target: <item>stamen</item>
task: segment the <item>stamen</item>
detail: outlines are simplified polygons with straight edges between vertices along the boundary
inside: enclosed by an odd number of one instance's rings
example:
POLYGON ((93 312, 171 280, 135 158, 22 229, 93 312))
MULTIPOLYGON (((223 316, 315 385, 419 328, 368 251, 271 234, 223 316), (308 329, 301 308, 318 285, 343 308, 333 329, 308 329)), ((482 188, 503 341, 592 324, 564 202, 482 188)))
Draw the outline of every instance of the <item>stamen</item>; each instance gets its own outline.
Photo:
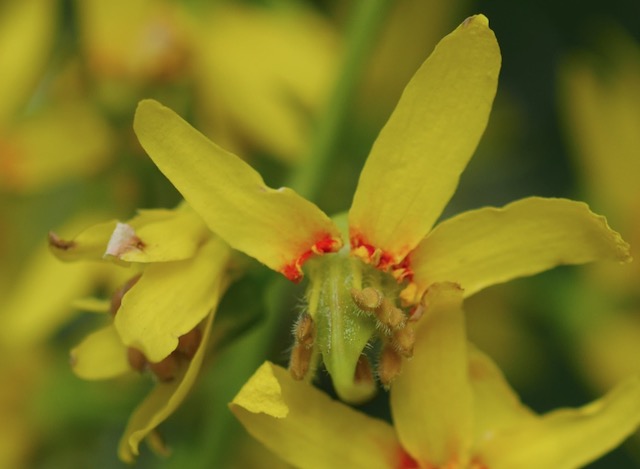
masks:
POLYGON ((141 273, 131 278, 126 282, 117 290, 113 294, 111 298, 110 305, 110 314, 115 317, 121 305, 122 300, 124 296, 137 282, 141 278, 141 273))
POLYGON ((297 380, 303 380, 309 371, 313 354, 313 349, 315 341, 315 324, 311 316, 306 312, 301 314, 294 328, 294 333, 295 343, 291 353, 289 367, 290 372, 293 378, 297 380))
POLYGON ((371 364, 369 360, 366 355, 361 355, 358 360, 355 371, 354 376, 354 382, 358 384, 363 383, 373 383, 374 379, 371 364))
POLYGON ((292 376, 296 380, 301 380, 305 378, 310 368, 313 349, 310 347, 306 347, 300 344, 298 344, 293 347, 290 357, 289 370, 292 376))
POLYGON ((385 389, 388 389, 393 380, 400 374, 402 366, 402 356, 389 344, 385 344, 380 355, 377 372, 378 372, 378 376, 385 389))
POLYGON ((173 380, 177 375, 179 364, 178 359, 176 355, 172 353, 164 359, 159 362, 155 363, 149 363, 148 365, 150 370, 155 374, 159 381, 164 382, 168 382, 173 380))
POLYGON ((409 323, 403 328, 399 329, 394 332, 391 341, 392 345, 396 351, 406 358, 411 358, 413 355, 413 351, 415 340, 415 333, 413 328, 409 323))
POLYGON ((309 314, 303 313, 299 318, 297 323, 295 327, 294 335, 295 335, 296 344, 309 348, 313 347, 314 342, 315 330, 315 325, 313 320, 309 314))
POLYGON ((381 304, 384 298, 383 294, 378 290, 371 287, 367 287, 362 290, 352 289, 351 292, 351 297, 358 308, 365 311, 374 312, 381 304))
POLYGON ((178 347, 177 345, 176 351, 180 353, 189 359, 193 358, 193 357, 197 351, 202 339, 202 334, 198 328, 194 328, 194 329, 187 333, 179 337, 178 347))
POLYGON ((144 371, 147 364, 146 356, 139 350, 133 347, 128 347, 127 352, 127 357, 129 364, 134 371, 140 372, 144 371))
POLYGON ((403 311, 395 306, 388 300, 384 298, 381 303, 381 304, 376 310, 376 316, 381 323, 393 330, 403 328, 406 322, 406 317, 403 311))

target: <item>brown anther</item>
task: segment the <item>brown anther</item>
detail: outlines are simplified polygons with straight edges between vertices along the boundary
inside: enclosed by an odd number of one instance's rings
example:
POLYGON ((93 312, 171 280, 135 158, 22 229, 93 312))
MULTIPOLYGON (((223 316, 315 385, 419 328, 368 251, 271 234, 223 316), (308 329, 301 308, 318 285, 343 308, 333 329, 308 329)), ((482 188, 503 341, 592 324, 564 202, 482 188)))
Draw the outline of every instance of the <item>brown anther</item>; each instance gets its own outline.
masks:
POLYGON ((411 358, 413 355, 413 351, 415 340, 415 333, 413 328, 411 324, 407 324, 405 327, 394 331, 391 341, 392 345, 396 351, 406 358, 411 358))
POLYGON ((127 357, 129 364, 133 370, 138 372, 142 372, 147 364, 147 360, 144 354, 139 350, 133 347, 128 347, 127 352, 127 357))
POLYGON ((312 348, 315 340, 315 325, 313 320, 309 314, 303 313, 299 318, 295 326, 294 333, 296 344, 302 346, 306 348, 312 348))
POLYGON ((354 382, 358 384, 359 383, 371 383, 374 381, 372 368, 369 360, 366 355, 361 355, 358 360, 355 371, 354 376, 354 382))
POLYGON ((129 279, 127 282, 126 282, 117 290, 113 294, 111 298, 110 305, 110 314, 115 317, 121 305, 122 300, 124 296, 137 282, 141 278, 141 273, 129 279))
POLYGON ((384 298, 379 306, 376 310, 376 315, 379 321, 385 326, 393 330, 401 329, 406 325, 406 316, 404 312, 393 304, 388 299, 384 298))
POLYGON ((194 329, 183 335, 179 337, 179 341, 176 350, 187 358, 191 359, 197 351, 202 339, 202 335, 200 330, 198 328, 194 328, 194 329))
POLYGON ((161 361, 156 363, 149 363, 149 369, 155 374, 159 381, 164 382, 168 382, 173 380, 177 375, 179 366, 179 362, 177 357, 175 354, 171 354, 161 361))
POLYGON ((374 312, 381 304, 384 298, 383 294, 379 291, 371 287, 367 287, 362 290, 352 289, 351 292, 351 297, 358 308, 365 311, 374 312))
POLYGON ((310 368, 313 349, 304 346, 300 344, 296 344, 293 348, 290 356, 289 369, 291 376, 296 380, 301 380, 305 378, 310 368))
POLYGON ((49 245, 53 248, 59 249, 63 251, 67 251, 75 246, 75 242, 71 240, 71 241, 60 238, 57 234, 52 231, 48 232, 48 241, 49 245))
POLYGON ((402 366, 402 356, 389 344, 384 346, 380 355, 377 372, 378 372, 378 377, 385 388, 388 389, 393 380, 400 374, 402 366))

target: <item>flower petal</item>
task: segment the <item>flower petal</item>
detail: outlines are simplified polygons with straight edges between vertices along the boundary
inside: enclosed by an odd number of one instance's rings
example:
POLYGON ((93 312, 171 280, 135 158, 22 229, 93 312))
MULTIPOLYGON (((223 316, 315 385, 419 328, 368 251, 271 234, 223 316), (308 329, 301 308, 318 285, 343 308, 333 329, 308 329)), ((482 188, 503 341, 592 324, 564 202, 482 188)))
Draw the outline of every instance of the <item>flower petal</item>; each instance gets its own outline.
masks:
POLYGON ((173 261, 187 259, 193 256, 210 232, 199 216, 186 207, 178 210, 168 210, 160 209, 139 211, 138 215, 128 222, 124 227, 130 227, 130 239, 123 238, 116 242, 117 228, 112 234, 106 254, 112 255, 123 261, 144 263, 173 261), (113 241, 115 251, 109 251, 113 241))
POLYGON ((127 352, 114 326, 110 325, 89 335, 77 346, 71 352, 71 362, 74 373, 80 377, 87 380, 97 380, 115 377, 131 371, 127 356, 127 352))
POLYGON ((266 361, 243 387, 230 405, 232 411, 251 435, 292 465, 303 468, 360 467, 384 469, 397 466, 400 450, 393 428, 385 422, 372 418, 330 398, 322 392, 306 383, 294 380, 286 370, 266 361))
POLYGON ((460 284, 465 289, 465 296, 469 296, 486 287, 518 277, 535 274, 559 265, 577 264, 606 259, 630 261, 629 247, 616 232, 610 229, 604 217, 593 214, 586 204, 565 199, 551 199, 532 197, 514 202, 502 208, 487 207, 463 213, 439 224, 415 250, 410 257, 414 286, 404 293, 407 301, 416 301, 432 282, 452 281, 460 284))
POLYGON ((473 153, 485 129, 496 90, 501 58, 497 42, 486 17, 479 15, 468 19, 440 42, 432 54, 416 73, 407 86, 396 108, 374 144, 361 175, 350 212, 350 235, 352 247, 356 249, 361 246, 367 248, 356 252, 366 258, 371 255, 371 250, 379 250, 381 267, 398 264, 426 235, 457 187, 459 177, 473 153))
POLYGON ((139 453, 139 444, 143 439, 151 434, 156 427, 170 416, 184 400, 194 383, 200 370, 210 334, 219 295, 215 295, 216 302, 206 320, 202 340, 194 356, 185 371, 171 382, 159 383, 138 407, 131 416, 119 445, 118 455, 123 461, 131 463, 139 453))
POLYGON ((426 312, 417 325, 413 359, 405 363, 401 374, 392 385, 390 398, 393 418, 398 435, 403 447, 420 463, 440 468, 453 459, 462 462, 471 444, 472 428, 472 391, 469 380, 467 346, 462 305, 463 293, 459 286, 451 283, 434 284, 425 295, 426 312))
POLYGON ((92 260, 100 260, 102 259, 109 240, 118 223, 115 219, 110 221, 96 224, 86 229, 72 239, 63 239, 53 232, 49 232, 49 246, 54 255, 59 259, 63 261, 92 260))
POLYGON ((169 109, 152 100, 140 101, 135 117, 134 128, 142 145, 160 169, 171 181, 210 228, 233 247, 255 258, 294 281, 302 277, 301 264, 314 253, 337 251, 342 244, 338 230, 327 216, 313 204, 287 188, 273 189, 267 187, 259 174, 239 158, 214 144, 169 109))
POLYGON ((622 383, 602 398, 579 409, 563 409, 552 412, 541 418, 504 431, 488 442, 480 451, 481 460, 491 469, 531 469, 545 467, 557 469, 571 469, 585 465, 617 446, 640 426, 640 378, 635 377, 622 383))
POLYGON ((150 362, 159 362, 171 353, 178 346, 178 338, 191 330, 206 317, 209 312, 218 302, 221 284, 225 282, 223 274, 230 256, 230 249, 222 240, 212 237, 193 258, 181 261, 151 264, 146 268, 137 283, 125 294, 115 319, 115 325, 125 345, 134 347, 142 351, 150 362))
POLYGON ((535 417, 532 411, 522 404, 519 398, 506 381, 501 371, 489 357, 469 343, 469 374, 473 393, 475 437, 473 439, 476 443, 492 437, 499 431, 535 417))

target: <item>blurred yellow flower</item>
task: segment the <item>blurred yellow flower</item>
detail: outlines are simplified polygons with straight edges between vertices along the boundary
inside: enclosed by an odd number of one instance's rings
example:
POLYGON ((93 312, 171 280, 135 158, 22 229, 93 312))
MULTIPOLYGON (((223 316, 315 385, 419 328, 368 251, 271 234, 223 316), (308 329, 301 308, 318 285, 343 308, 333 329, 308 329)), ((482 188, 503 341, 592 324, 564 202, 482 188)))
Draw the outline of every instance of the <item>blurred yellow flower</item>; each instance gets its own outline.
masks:
POLYGON ((227 272, 231 251, 226 243, 214 236, 185 204, 175 210, 145 210, 126 223, 112 221, 92 226, 69 241, 52 234, 50 238, 51 247, 59 258, 68 261, 109 258, 117 262, 137 265, 138 269, 128 269, 132 278, 109 302, 83 301, 84 307, 96 310, 110 310, 114 318, 113 323, 85 338, 71 353, 74 372, 82 378, 91 380, 115 377, 133 370, 142 371, 149 369, 157 378, 159 383, 133 414, 121 441, 119 455, 124 461, 131 461, 138 452, 139 442, 146 437, 153 437, 152 431, 179 406, 192 386, 201 366, 217 305, 231 279, 227 272))
POLYGON ((203 122, 203 132, 227 149, 245 157, 253 150, 261 150, 289 162, 299 161, 308 151, 309 132, 315 116, 323 109, 327 95, 337 70, 337 62, 340 43, 337 33, 328 22, 310 10, 300 7, 267 8, 226 2, 209 10, 198 21, 198 38, 195 57, 197 95, 201 97, 197 104, 198 116, 203 122))
POLYGON ((560 264, 577 264, 600 259, 629 260, 628 245, 583 203, 562 199, 526 198, 501 208, 484 208, 460 214, 431 229, 456 188, 460 175, 473 153, 484 130, 496 90, 500 59, 499 47, 484 15, 472 16, 444 39, 406 87, 396 108, 374 144, 359 180, 348 218, 348 235, 316 206, 288 188, 271 189, 249 165, 207 139, 168 108, 148 99, 139 104, 133 126, 144 149, 214 233, 234 247, 295 281, 300 281, 304 262, 319 255, 309 266, 308 308, 296 327, 296 342, 292 356, 292 372, 300 378, 307 376, 320 353, 341 398, 353 402, 366 400, 376 389, 363 351, 372 336, 379 335, 384 343, 378 373, 385 386, 398 374, 402 358, 411 356, 413 335, 406 316, 418 313, 424 292, 435 282, 452 281, 461 284, 467 296, 491 285, 549 269, 560 264), (351 245, 336 255, 326 255, 340 250, 347 236, 351 245))
POLYGON ((50 55, 55 30, 56 18, 55 12, 58 2, 54 0, 10 0, 0 4, 0 70, 3 70, 3 78, 0 82, 0 130, 13 119, 31 97, 42 76, 50 55))
MULTIPOLYGON (((631 37, 613 28, 608 31, 600 53, 574 55, 564 64, 559 77, 561 104, 567 132, 585 195, 596 206, 606 210, 612 220, 631 244, 631 253, 637 255, 640 244, 640 187, 637 182, 640 171, 640 65, 640 47, 631 37)), ((579 351, 576 355, 587 376, 601 389, 620 379, 640 370, 640 304, 638 293, 640 282, 640 268, 637 262, 616 270, 602 265, 589 269, 576 293, 577 298, 584 298, 580 313, 586 318, 577 326, 579 351)))
POLYGON ((51 103, 43 108, 26 113, 25 108, 45 75, 49 60, 57 21, 55 10, 58 2, 46 0, 6 1, 0 8, 0 69, 6 72, 0 82, 0 190, 22 193, 31 193, 51 187, 62 180, 88 176, 103 168, 109 159, 111 148, 111 134, 105 121, 88 103, 74 102, 51 103))
POLYGON ((174 83, 191 74, 191 51, 192 47, 191 26, 185 7, 177 2, 162 0, 116 0, 105 2, 98 0, 80 0, 75 2, 77 8, 80 39, 88 70, 96 85, 96 90, 102 101, 113 109, 127 111, 132 103, 152 85, 174 83))
POLYGON ((394 425, 368 416, 331 399, 320 391, 292 379, 282 368, 266 362, 243 387, 229 406, 250 434, 295 467, 319 469, 337 467, 400 468, 535 469, 539 468, 570 469, 580 467, 611 450, 640 425, 640 378, 635 377, 622 383, 603 398, 577 409, 560 409, 541 416, 537 415, 521 403, 491 359, 467 343, 462 309, 463 293, 459 286, 450 283, 432 284, 426 295, 427 309, 416 329, 415 355, 391 388, 391 411, 394 425))

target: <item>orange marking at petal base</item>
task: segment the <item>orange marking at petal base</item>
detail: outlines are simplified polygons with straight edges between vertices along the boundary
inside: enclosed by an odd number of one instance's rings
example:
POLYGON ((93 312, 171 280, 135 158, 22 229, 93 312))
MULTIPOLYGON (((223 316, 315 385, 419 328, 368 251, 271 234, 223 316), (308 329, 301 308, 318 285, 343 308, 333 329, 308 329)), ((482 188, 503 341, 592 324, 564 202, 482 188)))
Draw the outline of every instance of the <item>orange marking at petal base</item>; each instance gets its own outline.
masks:
POLYGON ((342 246, 341 240, 333 237, 329 234, 325 233, 310 249, 302 253, 297 259, 281 268, 280 271, 283 275, 294 283, 298 283, 303 278, 302 265, 312 256, 335 252, 339 250, 342 246))
POLYGON ((360 258, 365 262, 372 265, 379 270, 384 271, 391 271, 392 275, 399 283, 406 279, 412 280, 413 273, 410 267, 410 260, 408 256, 404 258, 401 262, 395 263, 392 254, 375 247, 370 243, 360 234, 352 234, 350 238, 351 248, 353 254, 360 258))
POLYGON ((399 448, 399 453, 398 464, 397 469, 416 469, 420 467, 416 460, 414 460, 403 448, 399 448))

